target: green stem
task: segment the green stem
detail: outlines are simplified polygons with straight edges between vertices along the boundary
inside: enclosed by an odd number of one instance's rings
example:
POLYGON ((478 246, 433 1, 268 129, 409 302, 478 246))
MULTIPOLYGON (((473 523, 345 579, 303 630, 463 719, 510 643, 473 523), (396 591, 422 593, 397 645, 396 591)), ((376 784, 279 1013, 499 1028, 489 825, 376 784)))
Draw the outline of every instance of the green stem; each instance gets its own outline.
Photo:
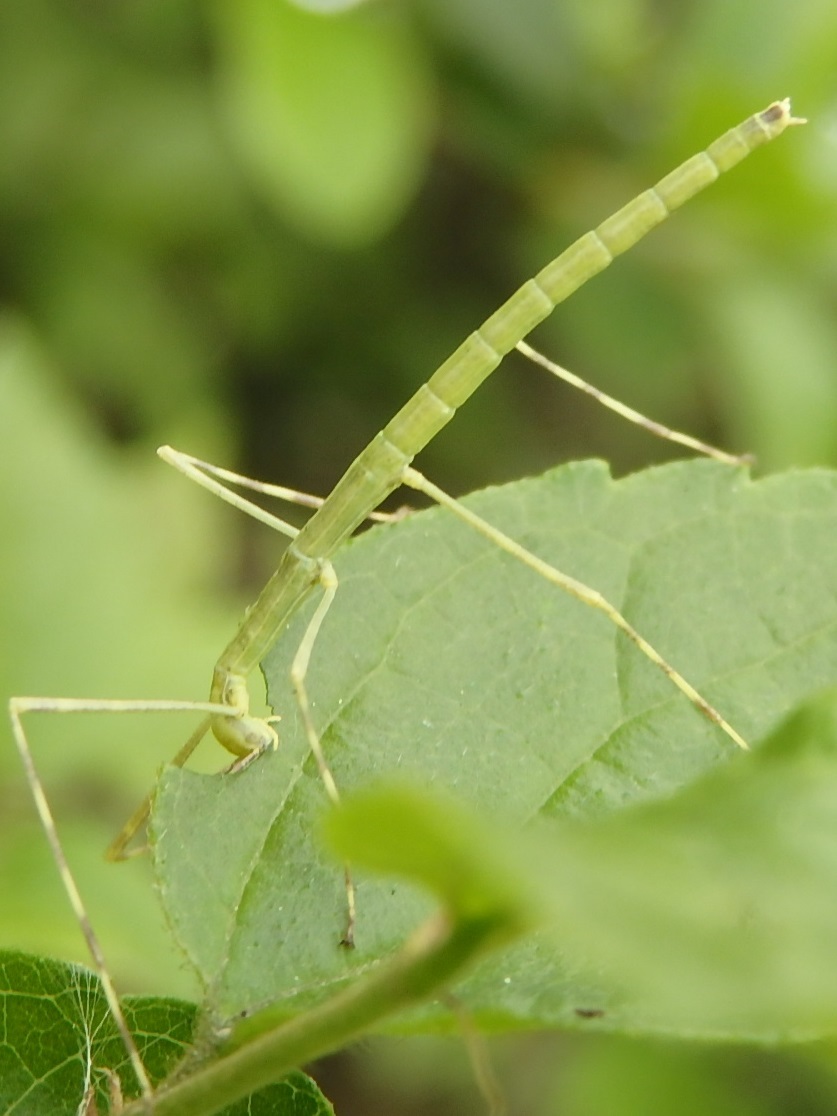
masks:
MULTIPOLYGON (((168 1088, 164 1085, 149 1103, 138 1099, 125 1107, 123 1116, 208 1116, 264 1087, 281 1080, 287 1073, 326 1053, 342 1047, 365 1032, 381 1019, 422 999, 445 986, 492 941, 508 935, 508 926, 498 918, 452 922, 448 915, 438 915, 423 925, 392 960, 383 964, 326 1003, 269 1030, 168 1088)), ((248 1031, 259 1021, 257 1016, 247 1022, 248 1031)))

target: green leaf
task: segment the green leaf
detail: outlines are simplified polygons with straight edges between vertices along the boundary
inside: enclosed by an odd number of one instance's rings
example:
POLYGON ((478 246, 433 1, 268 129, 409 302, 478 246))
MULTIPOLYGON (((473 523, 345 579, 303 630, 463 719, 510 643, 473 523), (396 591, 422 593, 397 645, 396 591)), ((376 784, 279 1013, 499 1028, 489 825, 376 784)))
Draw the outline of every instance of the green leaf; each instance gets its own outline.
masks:
MULTIPOLYGON (((314 715, 339 786, 346 794, 384 776, 448 790, 499 826, 610 815, 634 802, 665 799, 731 757, 735 749, 607 619, 561 593, 441 510, 431 510, 358 538, 338 555, 339 592, 314 650, 308 680, 314 715)), ((468 504, 540 555, 600 590, 752 742, 762 738, 800 700, 837 680, 837 567, 833 563, 837 475, 824 471, 792 472, 754 483, 744 472, 705 462, 670 465, 613 482, 603 464, 588 461, 469 498, 468 504)), ((276 1002, 291 1012, 325 998, 348 977, 392 953, 432 906, 424 893, 404 882, 359 877, 357 948, 349 953, 338 945, 345 918, 341 874, 318 848, 315 833, 326 799, 299 725, 288 674, 310 607, 290 625, 266 663, 271 703, 282 716, 280 749, 237 777, 209 779, 172 770, 163 781, 155 821, 160 888, 172 930, 209 991, 209 1004, 222 1016, 276 1002)), ((479 968, 458 993, 485 1025, 581 1025, 576 1010, 611 1002, 616 990, 549 942, 532 938, 479 968)), ((619 1025, 640 1023, 626 1010, 619 1025)))
POLYGON ((260 1090, 255 1095, 225 1108, 219 1116, 334 1116, 334 1109, 321 1092, 314 1081, 301 1072, 294 1072, 278 1083, 260 1090))
MULTIPOLYGON (((108 1071, 118 1074, 126 1098, 138 1095, 137 1084, 96 976, 83 967, 12 952, 0 952, 0 1000, 2 1004, 3 1036, 0 1046, 0 1110, 6 1112, 76 1116, 88 1086, 94 1086, 101 1111, 107 1111, 108 1071)), ((125 1001, 125 1013, 152 1081, 161 1080, 174 1066, 188 1048, 192 1035, 196 1007, 183 1001, 145 998, 125 1001)))
MULTIPOLYGON (((0 951, 0 1013, 3 1021, 0 1048, 0 1110, 22 1116, 77 1116, 88 1089, 93 1087, 99 1112, 108 1112, 109 1074, 118 1075, 125 1101, 139 1094, 125 1049, 110 1016, 96 975, 83 967, 17 953, 0 951)), ((124 1003, 125 1014, 150 1077, 155 1084, 171 1072, 193 1043, 196 1008, 188 1002, 154 997, 130 997, 124 1003)), ((223 1116, 328 1116, 334 1111, 311 1080, 300 1072, 242 1102, 224 1109, 223 1116)))
POLYGON ((230 126, 230 135, 254 183, 268 201, 310 237, 340 244, 363 242, 380 234, 396 219, 418 185, 428 141, 430 97, 423 65, 413 42, 397 21, 360 12, 328 20, 283 0, 217 0, 218 45, 222 63, 221 102, 230 126))

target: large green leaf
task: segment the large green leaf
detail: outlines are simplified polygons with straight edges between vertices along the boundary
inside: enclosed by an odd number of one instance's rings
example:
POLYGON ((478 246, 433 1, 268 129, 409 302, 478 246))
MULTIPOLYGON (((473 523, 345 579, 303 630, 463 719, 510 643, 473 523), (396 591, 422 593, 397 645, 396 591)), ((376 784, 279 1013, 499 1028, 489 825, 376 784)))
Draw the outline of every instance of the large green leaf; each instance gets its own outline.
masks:
MULTIPOLYGON (((339 785, 348 792, 384 775, 446 788, 499 823, 519 824, 609 815, 632 803, 668 797, 728 759, 736 750, 606 619, 567 597, 445 513, 434 509, 356 539, 339 557, 340 591, 315 648, 309 678, 314 714, 339 785)), ((824 471, 794 472, 753 483, 746 473, 707 462, 672 465, 613 482, 602 463, 581 463, 470 498, 469 504, 542 556, 604 592, 638 628, 749 740, 761 739, 796 702, 837 679, 837 569, 834 564, 837 475, 824 471)), ((222 1017, 275 1001, 297 1011, 394 950, 429 906, 421 892, 402 882, 359 879, 357 949, 340 949, 345 907, 340 874, 318 848, 314 830, 326 799, 299 728, 287 673, 306 618, 292 622, 266 663, 272 704, 283 716, 281 749, 239 776, 214 779, 170 771, 159 796, 155 825, 160 888, 172 929, 207 988, 209 1004, 222 1017)), ((577 1009, 612 1001, 614 984, 571 962, 554 943, 534 938, 481 967, 459 993, 485 1024, 578 1025, 577 1009)), ((682 1019, 627 1008, 618 1025, 682 1030, 682 1019)))

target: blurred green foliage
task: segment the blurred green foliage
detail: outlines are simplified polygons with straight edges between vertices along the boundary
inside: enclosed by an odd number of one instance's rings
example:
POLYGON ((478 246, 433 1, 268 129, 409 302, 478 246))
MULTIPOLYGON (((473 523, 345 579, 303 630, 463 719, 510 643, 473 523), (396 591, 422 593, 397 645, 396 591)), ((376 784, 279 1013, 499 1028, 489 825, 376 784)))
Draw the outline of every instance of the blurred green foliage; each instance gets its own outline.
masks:
MULTIPOLYGON (((378 0, 328 19, 279 0, 139 0, 10 0, 0 7, 0 516, 2 688, 7 693, 203 698, 212 661, 275 557, 277 543, 159 467, 152 448, 165 441, 253 474, 324 493, 356 452, 465 334, 510 291, 582 231, 731 124, 784 94, 812 121, 744 165, 554 314, 536 340, 550 355, 658 419, 757 455, 762 468, 837 461, 837 283, 837 10, 831 0, 644 2, 640 0, 378 0)), ((187 728, 168 718, 135 725, 102 717, 34 727, 33 737, 87 898, 120 977, 131 987, 183 993, 187 981, 148 902, 142 864, 105 870, 97 856, 187 728)), ((511 359, 429 449, 422 464, 434 479, 459 491, 577 456, 602 455, 622 472, 670 452, 511 359)), ((10 741, 0 740, 0 884, 4 897, 0 942, 80 958, 84 954, 34 822, 10 741)), ((734 1112, 818 1111, 815 1103, 780 1106, 794 1069, 773 1061, 734 1112)), ((576 1111, 616 1111, 636 1082, 576 1111)), ((572 1081, 597 1080, 587 1061, 572 1081)))

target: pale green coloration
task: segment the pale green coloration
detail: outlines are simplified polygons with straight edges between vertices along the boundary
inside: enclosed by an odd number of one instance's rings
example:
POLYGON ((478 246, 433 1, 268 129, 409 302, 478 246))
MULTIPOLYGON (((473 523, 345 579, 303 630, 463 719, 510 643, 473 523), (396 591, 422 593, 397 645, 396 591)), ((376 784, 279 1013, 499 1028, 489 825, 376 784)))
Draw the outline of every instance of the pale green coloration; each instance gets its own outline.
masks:
POLYGON ((212 716, 211 723, 214 736, 235 755, 242 756, 275 744, 274 729, 247 716, 246 676, 254 669, 288 620, 321 577, 329 557, 383 499, 403 483, 405 469, 490 374, 506 354, 560 303, 668 216, 673 211, 761 145, 778 136, 794 121, 788 100, 777 102, 733 128, 578 240, 519 289, 449 357, 354 461, 326 501, 289 545, 277 569, 216 664, 210 700, 235 707, 236 716, 212 716))
MULTIPOLYGON (((217 662, 208 703, 15 698, 9 703, 13 729, 43 826, 102 983, 103 990, 145 1097, 151 1096, 151 1084, 129 1030, 98 944, 59 842, 49 806, 35 770, 19 718, 26 712, 198 710, 209 714, 173 761, 182 766, 210 725, 216 738, 237 758, 232 770, 240 770, 266 749, 277 745, 277 734, 269 720, 250 716, 246 678, 281 634, 289 619, 318 584, 324 591, 292 662, 291 677, 308 739, 330 798, 338 802, 338 791, 324 757, 308 707, 305 678, 312 649, 338 585, 329 558, 386 496, 403 483, 421 490, 551 582, 607 615, 679 688, 692 703, 742 748, 746 742, 628 623, 600 594, 543 562, 430 483, 410 466, 415 455, 424 448, 512 349, 561 302, 695 194, 794 122, 788 100, 774 103, 724 135, 580 239, 526 283, 458 347, 356 459, 301 532, 226 489, 209 474, 239 483, 239 479, 164 447, 160 455, 221 497, 292 537, 279 566, 217 662)), ((144 803, 109 851, 113 857, 125 856, 125 846, 148 813, 144 803)), ((354 891, 347 871, 348 922, 345 941, 351 945, 354 919, 354 891)), ((636 422, 636 413, 621 407, 621 413, 636 422)), ((705 452, 706 448, 690 439, 684 442, 705 452)))

